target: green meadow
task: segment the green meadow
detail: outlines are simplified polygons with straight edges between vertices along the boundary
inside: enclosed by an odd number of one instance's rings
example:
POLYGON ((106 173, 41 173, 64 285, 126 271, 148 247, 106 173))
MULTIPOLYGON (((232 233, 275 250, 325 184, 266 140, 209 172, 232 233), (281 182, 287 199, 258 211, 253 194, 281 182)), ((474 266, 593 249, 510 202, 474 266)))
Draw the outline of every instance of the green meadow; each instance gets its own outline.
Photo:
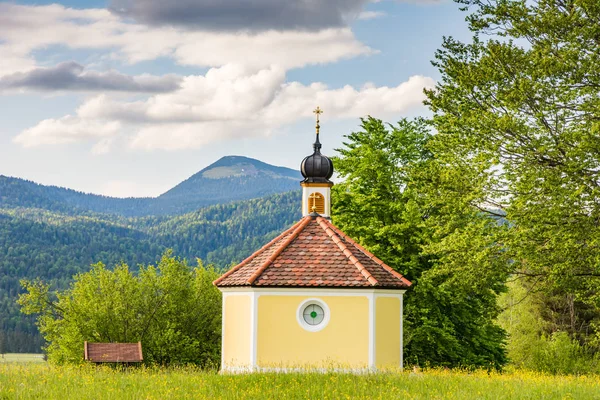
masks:
POLYGON ((43 354, 27 353, 8 353, 4 354, 0 354, 0 363, 28 362, 28 363, 33 362, 43 363, 44 361, 43 354))
POLYGON ((220 399, 450 399, 600 399, 600 378, 596 376, 555 376, 520 371, 497 373, 442 370, 412 371, 399 371, 361 374, 332 373, 267 373, 223 375, 213 371, 205 371, 191 367, 179 368, 133 368, 117 370, 104 366, 97 367, 93 365, 56 367, 47 364, 31 363, 0 363, 0 399, 220 399))

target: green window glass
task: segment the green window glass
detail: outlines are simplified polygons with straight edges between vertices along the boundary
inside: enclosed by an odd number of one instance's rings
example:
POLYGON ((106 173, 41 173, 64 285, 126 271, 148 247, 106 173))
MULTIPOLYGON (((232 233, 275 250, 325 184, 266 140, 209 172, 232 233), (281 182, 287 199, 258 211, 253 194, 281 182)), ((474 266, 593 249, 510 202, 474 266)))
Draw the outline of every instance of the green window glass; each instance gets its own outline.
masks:
POLYGON ((303 313, 303 318, 306 323, 312 326, 319 325, 324 319, 324 311, 322 307, 315 304, 311 304, 304 308, 303 313))

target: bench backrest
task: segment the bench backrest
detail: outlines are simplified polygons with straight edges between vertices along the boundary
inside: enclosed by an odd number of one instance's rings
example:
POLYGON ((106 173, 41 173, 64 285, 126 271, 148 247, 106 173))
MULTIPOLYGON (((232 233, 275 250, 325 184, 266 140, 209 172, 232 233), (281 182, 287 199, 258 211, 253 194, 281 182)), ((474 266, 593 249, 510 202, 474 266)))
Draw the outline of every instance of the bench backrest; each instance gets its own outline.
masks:
POLYGON ((98 363, 109 362, 142 362, 143 360, 141 342, 135 343, 90 343, 86 341, 84 344, 84 350, 85 360, 98 363))

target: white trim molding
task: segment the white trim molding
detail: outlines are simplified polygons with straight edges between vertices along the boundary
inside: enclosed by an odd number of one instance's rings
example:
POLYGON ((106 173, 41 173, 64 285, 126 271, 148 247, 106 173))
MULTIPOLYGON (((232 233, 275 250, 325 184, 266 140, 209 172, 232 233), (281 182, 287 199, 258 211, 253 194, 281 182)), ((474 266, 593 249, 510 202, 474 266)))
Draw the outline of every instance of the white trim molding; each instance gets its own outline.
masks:
POLYGON ((332 288, 321 287, 315 288, 305 288, 291 287, 292 288, 279 287, 275 288, 263 287, 238 286, 240 287, 218 287, 221 292, 233 295, 238 294, 246 294, 254 292, 266 295, 297 296, 349 296, 353 295, 360 296, 366 296, 375 293, 379 296, 384 296, 395 297, 406 292, 404 289, 375 289, 367 288, 363 289, 330 287, 332 288))

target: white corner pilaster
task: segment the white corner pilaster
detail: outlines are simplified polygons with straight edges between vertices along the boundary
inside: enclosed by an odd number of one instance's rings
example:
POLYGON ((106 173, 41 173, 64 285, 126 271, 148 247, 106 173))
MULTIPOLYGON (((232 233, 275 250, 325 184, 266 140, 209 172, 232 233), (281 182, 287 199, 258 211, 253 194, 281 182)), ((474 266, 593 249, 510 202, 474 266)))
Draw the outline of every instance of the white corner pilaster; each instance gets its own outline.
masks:
POLYGON ((372 370, 376 369, 376 303, 376 294, 371 292, 368 296, 369 302, 369 340, 368 363, 368 368, 372 370))
POLYGON ((400 369, 403 370, 403 293, 401 293, 399 298, 400 300, 400 369))
POLYGON ((257 370, 257 340, 258 320, 257 322, 258 314, 258 298, 260 294, 255 292, 251 292, 251 315, 250 350, 250 369, 252 372, 257 370))
POLYGON ((224 371, 226 370, 224 354, 225 342, 225 332, 226 326, 225 328, 226 316, 226 298, 228 294, 223 292, 222 293, 222 322, 221 345, 221 370, 224 371))

